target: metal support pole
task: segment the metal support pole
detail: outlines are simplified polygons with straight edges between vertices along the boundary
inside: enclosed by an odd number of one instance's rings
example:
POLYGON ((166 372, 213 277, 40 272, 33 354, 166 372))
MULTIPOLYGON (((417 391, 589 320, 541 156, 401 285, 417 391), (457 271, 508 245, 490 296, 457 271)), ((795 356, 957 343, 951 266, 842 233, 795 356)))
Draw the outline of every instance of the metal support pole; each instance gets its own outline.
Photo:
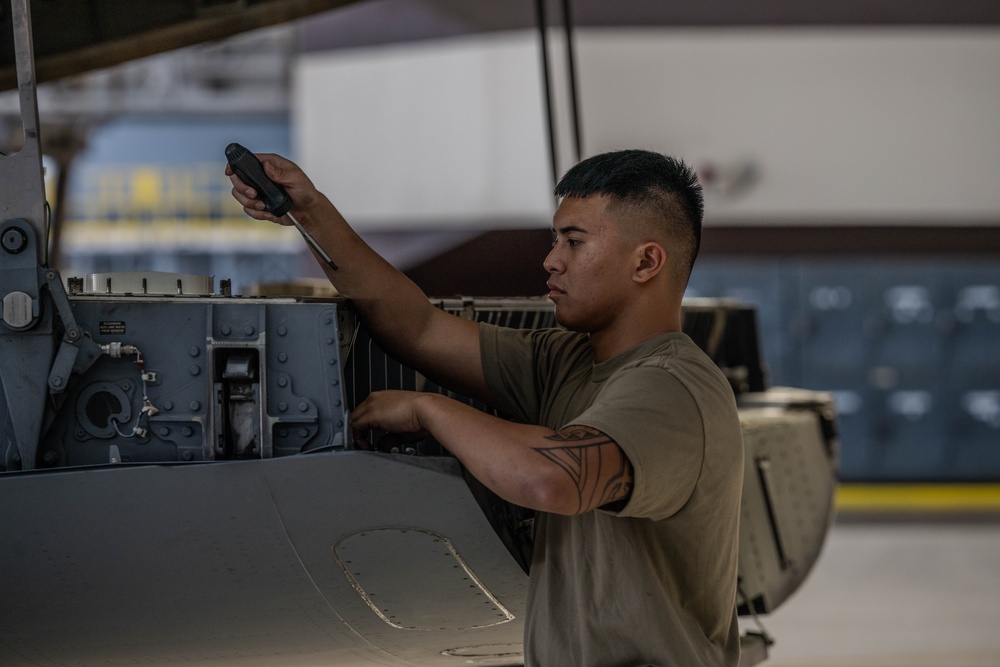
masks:
POLYGON ((574 163, 579 162, 583 155, 581 123, 577 84, 571 0, 562 0, 561 7, 565 45, 565 79, 561 76, 553 77, 549 47, 546 5, 547 0, 536 0, 536 17, 538 26, 544 99, 549 142, 549 152, 553 187, 558 181, 562 170, 566 165, 561 164, 561 160, 569 157, 574 163), (559 104, 557 109, 557 98, 555 88, 557 86, 565 86, 566 104, 559 104), (570 156, 560 154, 560 141, 572 142, 570 156), (565 123, 569 133, 559 137, 557 117, 565 123))
POLYGON ((11 0, 12 20, 21 117, 24 139, 23 147, 16 154, 0 156, 0 398, 4 400, 12 430, 5 435, 0 453, 0 467, 5 470, 34 468, 49 391, 49 377, 55 356, 54 321, 49 273, 58 282, 58 275, 44 270, 46 259, 46 211, 29 5, 27 0, 11 0))
POLYGON ((548 46, 546 10, 545 6, 546 0, 536 0, 536 15, 540 41, 540 51, 546 116, 549 141, 550 164, 553 188, 558 181, 559 173, 558 156, 552 85, 551 84, 548 46))
POLYGON ((29 0, 11 0, 12 19, 21 119, 24 136, 23 146, 16 154, 8 156, 0 156, 0 222, 13 219, 25 220, 36 232, 38 240, 36 244, 37 264, 44 266, 47 262, 45 240, 46 234, 45 196, 34 66, 29 0))
POLYGON ((579 162, 583 157, 582 136, 582 130, 578 94, 575 57, 575 49, 571 8, 572 0, 563 0, 562 7, 564 26, 566 58, 566 66, 567 72, 574 143, 574 162, 579 162))

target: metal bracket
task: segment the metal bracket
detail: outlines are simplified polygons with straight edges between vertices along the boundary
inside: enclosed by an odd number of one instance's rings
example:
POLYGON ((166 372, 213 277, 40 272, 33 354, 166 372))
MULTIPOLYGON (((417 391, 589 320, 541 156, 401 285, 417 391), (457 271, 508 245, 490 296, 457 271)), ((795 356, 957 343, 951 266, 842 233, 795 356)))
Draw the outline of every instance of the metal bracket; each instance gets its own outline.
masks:
POLYGON ((47 221, 29 0, 10 0, 21 118, 25 143, 14 155, 0 155, 0 298, 4 307, 0 323, 0 381, 12 424, 12 437, 17 447, 9 447, 4 465, 8 469, 34 469, 49 396, 65 391, 71 372, 86 370, 100 355, 100 348, 77 326, 58 272, 47 268, 47 221), (53 342, 56 313, 63 322, 65 333, 57 352, 53 342))
POLYGON ((47 286, 65 331, 48 378, 49 391, 54 394, 65 391, 71 373, 83 373, 102 355, 101 347, 92 340, 88 334, 77 325, 69 301, 58 272, 51 269, 39 269, 39 280, 47 286))

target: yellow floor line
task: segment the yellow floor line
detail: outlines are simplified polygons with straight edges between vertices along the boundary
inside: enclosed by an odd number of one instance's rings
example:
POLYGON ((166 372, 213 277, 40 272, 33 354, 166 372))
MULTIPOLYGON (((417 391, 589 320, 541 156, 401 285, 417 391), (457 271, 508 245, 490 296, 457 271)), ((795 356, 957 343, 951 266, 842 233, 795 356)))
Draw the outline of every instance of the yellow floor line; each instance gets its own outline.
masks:
POLYGON ((1000 484, 843 484, 838 487, 836 498, 837 511, 967 511, 971 512, 990 511, 1000 511, 1000 484))

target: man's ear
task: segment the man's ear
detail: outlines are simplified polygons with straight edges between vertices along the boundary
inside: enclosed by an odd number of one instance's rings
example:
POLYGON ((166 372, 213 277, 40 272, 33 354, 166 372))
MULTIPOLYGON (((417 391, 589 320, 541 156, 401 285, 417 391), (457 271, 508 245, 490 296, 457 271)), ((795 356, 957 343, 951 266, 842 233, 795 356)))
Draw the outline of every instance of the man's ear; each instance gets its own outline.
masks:
POLYGON ((644 283, 649 281, 661 272, 664 268, 667 262, 667 255, 665 250, 661 244, 654 241, 649 241, 636 248, 637 258, 637 262, 635 270, 633 274, 633 281, 639 283, 644 283))

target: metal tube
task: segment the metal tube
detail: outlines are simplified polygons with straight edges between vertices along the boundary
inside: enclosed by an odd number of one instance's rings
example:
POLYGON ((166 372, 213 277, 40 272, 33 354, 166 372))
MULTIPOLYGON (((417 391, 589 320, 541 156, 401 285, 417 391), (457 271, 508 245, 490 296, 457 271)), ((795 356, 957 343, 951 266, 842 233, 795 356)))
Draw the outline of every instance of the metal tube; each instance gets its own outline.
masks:
POLYGON ((575 57, 575 47, 573 35, 573 24, 571 12, 572 0, 563 0, 562 7, 564 23, 565 43, 570 100, 570 108, 572 120, 575 156, 575 162, 579 162, 582 158, 583 153, 582 142, 582 130, 578 97, 575 57))
POLYGON ((550 163, 553 189, 557 183, 559 177, 556 132, 549 67, 549 61, 547 31, 547 23, 545 7, 546 0, 536 0, 536 12, 540 41, 540 50, 546 113, 549 141, 550 163))

